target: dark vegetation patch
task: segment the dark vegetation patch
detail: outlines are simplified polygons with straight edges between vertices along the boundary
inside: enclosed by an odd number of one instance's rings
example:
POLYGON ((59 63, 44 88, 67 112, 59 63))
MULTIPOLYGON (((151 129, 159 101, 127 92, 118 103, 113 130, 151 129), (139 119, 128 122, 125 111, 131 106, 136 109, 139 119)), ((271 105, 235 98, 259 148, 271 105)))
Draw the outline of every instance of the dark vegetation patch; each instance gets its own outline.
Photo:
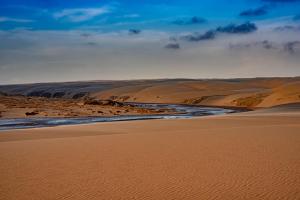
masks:
POLYGON ((232 101, 236 106, 247 107, 254 107, 261 103, 264 99, 264 98, 268 96, 268 94, 257 94, 255 95, 254 95, 246 97, 239 98, 232 101))
POLYGON ((41 97, 50 98, 51 98, 52 94, 49 92, 44 92, 46 93, 42 93, 41 96, 41 97))
POLYGON ((27 96, 32 97, 40 97, 51 98, 52 96, 53 95, 49 92, 47 92, 43 90, 38 90, 40 91, 33 91, 27 94, 27 96))
POLYGON ((208 96, 203 96, 198 98, 188 99, 184 100, 184 103, 189 104, 198 104, 207 99, 208 98, 210 97, 208 96))
POLYGON ((118 101, 122 101, 120 102, 128 100, 130 97, 131 96, 111 96, 110 95, 109 100, 118 101))
POLYGON ((203 96, 195 98, 188 99, 184 100, 184 102, 182 103, 187 104, 199 104, 206 100, 210 98, 218 97, 222 97, 225 95, 213 95, 209 96, 203 96))
POLYGON ((110 96, 109 99, 111 100, 115 100, 119 97, 117 96, 110 96))
POLYGON ((116 106, 120 107, 124 106, 124 104, 120 102, 114 101, 109 99, 107 100, 101 100, 93 99, 89 99, 85 101, 84 104, 87 105, 93 105, 108 106, 116 106))
POLYGON ((119 99, 121 101, 125 101, 129 99, 131 97, 129 96, 120 96, 119 99))
POLYGON ((87 94, 86 92, 81 92, 79 93, 78 93, 74 95, 73 95, 72 99, 77 99, 85 97, 87 94))
POLYGON ((37 97, 41 97, 44 92, 43 90, 39 91, 33 91, 27 94, 29 95, 26 96, 37 97))
POLYGON ((7 96, 9 95, 5 93, 0 91, 0 96, 7 96))
POLYGON ((56 92, 53 94, 53 98, 62 98, 65 94, 65 92, 56 92))

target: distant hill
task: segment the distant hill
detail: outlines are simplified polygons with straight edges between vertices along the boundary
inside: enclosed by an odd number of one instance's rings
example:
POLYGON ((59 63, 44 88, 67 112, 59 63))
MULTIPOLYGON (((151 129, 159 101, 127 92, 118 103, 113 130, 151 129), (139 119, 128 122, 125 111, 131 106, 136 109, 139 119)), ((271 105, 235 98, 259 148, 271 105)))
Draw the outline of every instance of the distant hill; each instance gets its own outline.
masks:
POLYGON ((110 81, 96 81, 74 82, 52 83, 21 84, 19 85, 0 85, 0 92, 14 95, 37 96, 52 98, 71 98, 76 99, 88 97, 94 97, 100 99, 110 99, 118 101, 135 102, 170 103, 178 103, 215 106, 232 106, 253 108, 262 107, 269 107, 283 104, 300 102, 300 77, 288 78, 261 78, 239 79, 168 79, 146 80, 110 81))

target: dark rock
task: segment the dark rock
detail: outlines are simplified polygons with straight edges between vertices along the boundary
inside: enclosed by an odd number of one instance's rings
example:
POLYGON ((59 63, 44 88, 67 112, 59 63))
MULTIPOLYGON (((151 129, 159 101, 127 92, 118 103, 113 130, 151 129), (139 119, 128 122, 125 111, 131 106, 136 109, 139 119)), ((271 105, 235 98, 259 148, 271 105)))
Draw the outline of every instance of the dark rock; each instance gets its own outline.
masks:
POLYGON ((26 112, 25 115, 27 116, 31 116, 39 114, 39 112, 37 111, 34 111, 30 112, 26 112))

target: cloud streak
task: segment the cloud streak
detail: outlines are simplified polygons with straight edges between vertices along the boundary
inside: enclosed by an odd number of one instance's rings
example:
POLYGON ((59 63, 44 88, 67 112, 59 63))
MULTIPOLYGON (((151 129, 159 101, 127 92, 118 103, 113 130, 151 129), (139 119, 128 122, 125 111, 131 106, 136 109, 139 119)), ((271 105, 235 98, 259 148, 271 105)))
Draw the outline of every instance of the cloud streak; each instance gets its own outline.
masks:
POLYGON ((265 41, 260 41, 244 43, 231 44, 229 45, 229 49, 233 50, 237 50, 239 51, 245 49, 257 48, 255 49, 261 48, 267 50, 277 50, 277 53, 284 52, 289 53, 287 54, 293 55, 300 52, 300 41, 290 41, 281 43, 269 41, 270 40, 263 40, 265 41))
POLYGON ((128 31, 130 36, 131 35, 137 35, 141 33, 141 30, 137 29, 130 29, 128 31))
POLYGON ((207 22, 207 20, 203 18, 195 16, 187 19, 178 19, 172 22, 173 24, 180 25, 189 25, 202 24, 207 22))
POLYGON ((100 15, 106 14, 111 12, 111 9, 108 7, 103 7, 99 8, 80 8, 68 9, 64 9, 60 11, 54 13, 53 16, 56 19, 62 19, 67 20, 73 22, 81 22, 89 20, 100 15))
POLYGON ((265 41, 259 41, 247 43, 230 44, 229 47, 230 49, 237 50, 250 48, 255 47, 257 47, 269 50, 272 49, 278 49, 278 44, 275 44, 275 43, 268 40, 263 40, 265 41))
POLYGON ((236 25, 237 24, 230 24, 226 26, 220 26, 215 29, 207 31, 206 32, 202 34, 196 33, 191 34, 180 37, 180 39, 192 42, 196 42, 206 40, 211 40, 215 39, 218 33, 237 34, 246 34, 251 33, 257 30, 257 26, 254 23, 248 22, 245 23, 236 25))
POLYGON ((221 26, 216 29, 217 32, 225 33, 236 34, 244 34, 253 32, 257 30, 257 26, 254 23, 248 22, 245 23, 236 25, 237 24, 232 24, 225 26, 221 26))
POLYGON ((261 6, 261 7, 253 9, 249 9, 241 12, 239 15, 239 16, 244 17, 254 17, 266 15, 268 13, 267 8, 266 6, 261 6))
POLYGON ((177 43, 170 43, 166 45, 165 48, 168 49, 180 49, 180 45, 177 43))
POLYGON ((274 31, 282 31, 280 32, 285 31, 300 31, 300 26, 286 25, 282 26, 279 26, 274 28, 274 31))
POLYGON ((196 42, 206 40, 210 40, 215 39, 216 35, 216 32, 214 31, 208 31, 203 34, 196 33, 187 35, 181 37, 181 39, 191 42, 196 42))
POLYGON ((291 54, 295 54, 296 52, 300 50, 300 41, 291 41, 293 42, 288 42, 285 44, 284 45, 284 50, 289 53, 291 54))
POLYGON ((5 17, 0 17, 0 22, 8 22, 23 23, 29 23, 34 22, 34 20, 26 19, 15 18, 5 17))

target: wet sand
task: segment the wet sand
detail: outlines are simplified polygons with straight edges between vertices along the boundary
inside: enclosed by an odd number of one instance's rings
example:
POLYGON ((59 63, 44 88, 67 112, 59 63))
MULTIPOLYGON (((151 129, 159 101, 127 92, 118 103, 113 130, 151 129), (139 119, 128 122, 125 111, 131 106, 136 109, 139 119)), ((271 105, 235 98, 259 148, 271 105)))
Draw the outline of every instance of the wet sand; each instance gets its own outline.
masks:
POLYGON ((213 199, 227 200, 238 199, 268 199, 272 200, 281 199, 300 200, 300 111, 281 109, 272 111, 272 109, 265 112, 261 111, 220 116, 212 116, 194 119, 154 120, 106 123, 48 128, 6 131, 0 133, 0 199, 6 200, 19 199, 25 200, 70 199, 74 200, 93 199, 202 199, 208 200, 213 199))

